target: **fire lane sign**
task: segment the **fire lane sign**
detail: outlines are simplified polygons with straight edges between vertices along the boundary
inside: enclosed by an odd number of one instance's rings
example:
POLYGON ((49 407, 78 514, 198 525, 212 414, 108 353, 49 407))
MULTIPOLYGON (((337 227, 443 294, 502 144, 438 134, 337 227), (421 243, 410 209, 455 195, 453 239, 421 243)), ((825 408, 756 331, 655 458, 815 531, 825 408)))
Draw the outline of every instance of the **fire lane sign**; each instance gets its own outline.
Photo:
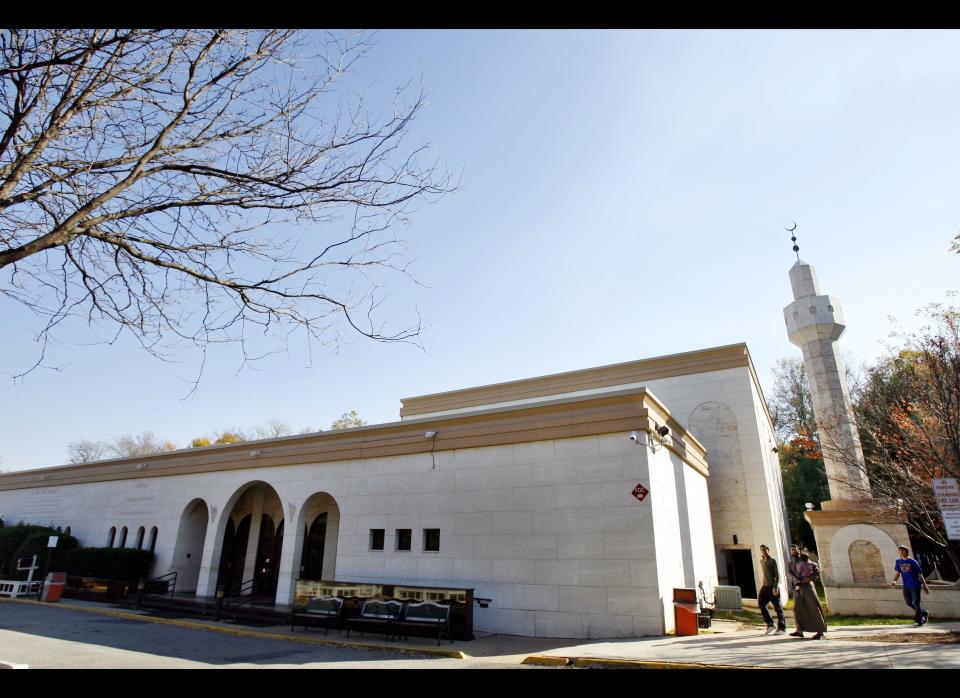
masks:
POLYGON ((960 509, 960 489, 957 478, 937 478, 932 481, 934 493, 938 506, 941 510, 948 509, 960 509))
POLYGON ((932 481, 935 497, 942 516, 947 537, 952 540, 960 540, 960 489, 957 478, 937 478, 932 481))
POLYGON ((639 482, 633 490, 631 494, 640 501, 642 502, 649 493, 649 490, 642 485, 639 482))

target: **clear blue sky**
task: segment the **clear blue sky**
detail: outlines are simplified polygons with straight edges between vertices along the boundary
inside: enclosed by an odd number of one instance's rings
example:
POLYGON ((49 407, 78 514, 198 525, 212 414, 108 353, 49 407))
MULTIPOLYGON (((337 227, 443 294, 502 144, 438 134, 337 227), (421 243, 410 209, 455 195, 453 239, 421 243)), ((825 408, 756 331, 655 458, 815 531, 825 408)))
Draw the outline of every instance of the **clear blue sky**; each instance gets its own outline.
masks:
MULTIPOLYGON (((415 76, 429 88, 429 103, 412 131, 463 177, 459 192, 419 211, 405 232, 420 287, 397 277, 387 308, 403 322, 417 307, 426 325, 423 350, 347 336, 338 352, 314 346, 311 366, 303 343, 240 373, 237 350, 218 350, 210 356, 198 394, 184 401, 196 363, 161 364, 127 341, 95 346, 81 324, 62 336, 48 363, 68 365, 62 371, 36 371, 20 383, 0 382, 0 468, 8 471, 66 463, 68 441, 102 439, 149 430, 184 447, 198 434, 281 419, 297 426, 327 427, 342 411, 355 409, 371 423, 396 420, 402 397, 745 341, 767 386, 775 359, 800 354, 787 340, 781 310, 791 299, 787 271, 794 260, 784 222, 796 219, 802 258, 816 265, 824 291, 841 298, 849 325, 841 346, 863 361, 878 356, 893 316, 909 329, 915 309, 960 288, 960 258, 947 250, 960 225, 960 36, 957 32, 829 31, 396 31, 379 33, 379 44, 353 77, 352 88, 382 95, 415 76)), ((2 370, 15 373, 35 358, 27 316, 9 305, 0 305, 3 333, 2 370)))

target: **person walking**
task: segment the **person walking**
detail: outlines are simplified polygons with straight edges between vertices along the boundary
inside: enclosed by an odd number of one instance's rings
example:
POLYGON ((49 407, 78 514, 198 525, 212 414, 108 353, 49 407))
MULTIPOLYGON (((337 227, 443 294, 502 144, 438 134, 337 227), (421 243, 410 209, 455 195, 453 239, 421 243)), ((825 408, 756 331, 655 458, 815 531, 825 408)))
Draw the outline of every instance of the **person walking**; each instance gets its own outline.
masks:
POLYGON ((780 599, 778 566, 776 560, 769 556, 769 548, 765 545, 760 545, 762 582, 758 598, 758 603, 763 619, 767 626, 766 634, 785 634, 787 629, 780 599), (771 602, 777 615, 776 629, 767 608, 771 602))
POLYGON ((903 578, 903 596, 906 603, 915 613, 915 626, 920 627, 928 621, 929 613, 921 607, 920 600, 921 596, 920 592, 921 588, 929 595, 929 589, 919 564, 916 560, 910 557, 908 548, 900 545, 898 549, 900 558, 895 563, 895 577, 890 583, 893 587, 899 578, 903 578))
POLYGON ((803 632, 814 632, 814 640, 822 639, 827 627, 821 606, 817 597, 815 584, 820 579, 820 571, 819 566, 809 560, 809 556, 805 553, 801 553, 794 546, 791 550, 792 559, 796 550, 795 560, 788 564, 795 572, 796 585, 794 599, 794 610, 796 629, 790 636, 804 638, 803 632))

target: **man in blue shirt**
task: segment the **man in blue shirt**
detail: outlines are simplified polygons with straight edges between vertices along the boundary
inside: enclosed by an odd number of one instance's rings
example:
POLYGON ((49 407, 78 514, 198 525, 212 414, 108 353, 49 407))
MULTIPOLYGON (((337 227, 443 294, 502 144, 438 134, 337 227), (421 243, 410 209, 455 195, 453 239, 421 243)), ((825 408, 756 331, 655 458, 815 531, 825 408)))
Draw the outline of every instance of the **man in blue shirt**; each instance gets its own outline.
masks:
POLYGON ((907 547, 900 545, 899 550, 900 559, 895 562, 895 569, 896 575, 890 585, 895 585, 899 578, 903 577, 903 594, 905 602, 915 611, 915 623, 918 628, 926 623, 930 614, 920 606, 920 594, 921 586, 928 595, 929 589, 919 564, 915 559, 909 557, 909 551, 907 547))

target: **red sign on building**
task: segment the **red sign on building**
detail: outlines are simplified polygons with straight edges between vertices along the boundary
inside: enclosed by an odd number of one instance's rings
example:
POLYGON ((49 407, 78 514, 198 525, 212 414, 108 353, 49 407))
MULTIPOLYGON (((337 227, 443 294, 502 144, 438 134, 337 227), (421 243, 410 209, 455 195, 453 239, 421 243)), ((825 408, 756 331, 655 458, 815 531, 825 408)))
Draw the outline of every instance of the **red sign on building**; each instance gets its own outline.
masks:
POLYGON ((645 497, 650 493, 642 484, 638 483, 638 484, 633 490, 631 494, 635 497, 640 501, 643 501, 645 497))

